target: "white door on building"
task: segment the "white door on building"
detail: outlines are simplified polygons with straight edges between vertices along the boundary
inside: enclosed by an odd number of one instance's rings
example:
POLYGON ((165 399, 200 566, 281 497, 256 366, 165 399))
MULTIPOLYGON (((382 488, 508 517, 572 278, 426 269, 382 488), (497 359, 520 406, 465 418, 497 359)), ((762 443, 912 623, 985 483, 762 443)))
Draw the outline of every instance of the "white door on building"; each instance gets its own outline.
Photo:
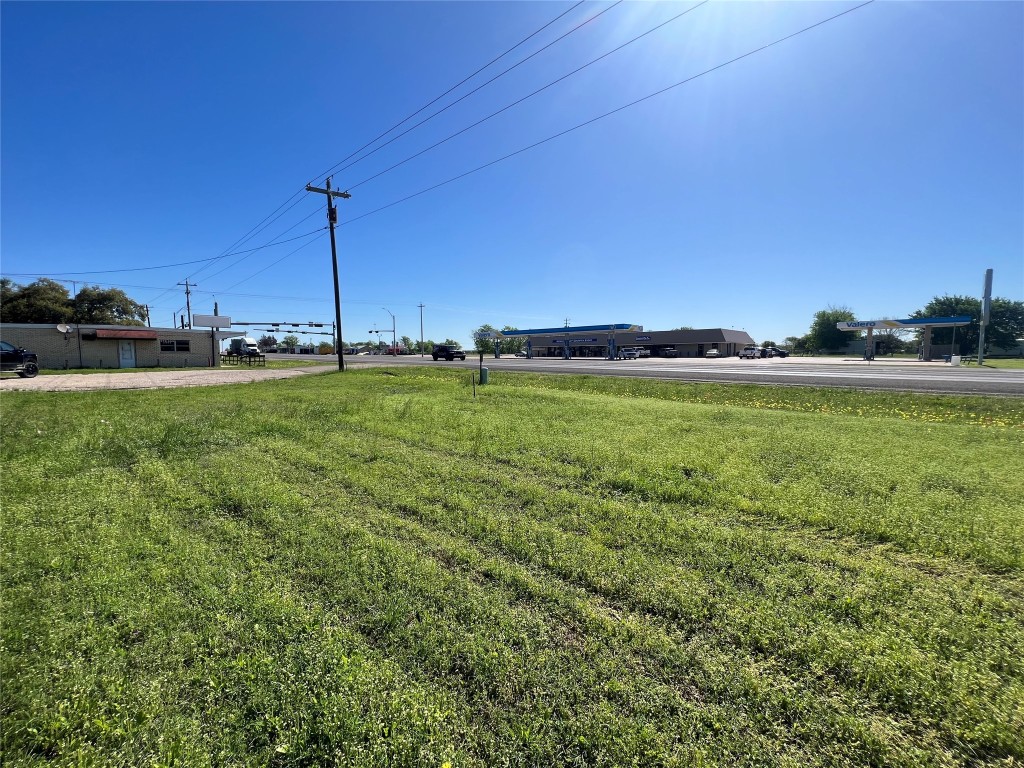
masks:
POLYGON ((121 368, 132 368, 136 367, 135 349, 133 340, 119 340, 119 362, 121 368))

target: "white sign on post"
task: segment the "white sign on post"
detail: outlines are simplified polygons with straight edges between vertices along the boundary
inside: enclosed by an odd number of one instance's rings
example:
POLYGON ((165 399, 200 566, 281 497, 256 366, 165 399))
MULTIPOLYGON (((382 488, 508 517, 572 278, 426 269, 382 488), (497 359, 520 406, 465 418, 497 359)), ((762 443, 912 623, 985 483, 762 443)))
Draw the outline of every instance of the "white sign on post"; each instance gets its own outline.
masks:
POLYGON ((193 326, 216 328, 223 328, 232 326, 231 318, 226 316, 210 315, 204 315, 194 314, 192 320, 193 326))

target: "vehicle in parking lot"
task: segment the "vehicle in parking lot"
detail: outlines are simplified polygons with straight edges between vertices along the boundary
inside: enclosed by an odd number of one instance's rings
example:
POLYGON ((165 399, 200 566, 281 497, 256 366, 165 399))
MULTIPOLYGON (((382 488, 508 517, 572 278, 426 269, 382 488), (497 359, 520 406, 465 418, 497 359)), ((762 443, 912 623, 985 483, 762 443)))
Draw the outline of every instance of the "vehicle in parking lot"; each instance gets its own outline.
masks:
POLYGON ((770 346, 766 348, 768 358, 777 357, 784 358, 788 356, 789 352, 774 346, 770 346))
POLYGON ((651 353, 650 349, 645 347, 637 347, 637 353, 638 357, 650 357, 651 353))
POLYGON ((458 349, 451 345, 442 344, 438 344, 433 346, 432 355, 433 360, 436 361, 441 357, 448 361, 453 361, 456 357, 463 361, 467 358, 464 350, 458 349))
POLYGON ((622 359, 637 359, 639 356, 638 349, 631 347, 623 347, 618 350, 617 358, 622 359))
POLYGON ((8 342, 0 341, 0 372, 14 372, 23 378, 32 378, 38 374, 38 358, 36 354, 20 347, 16 347, 8 342))
POLYGON ((659 353, 661 357, 668 358, 675 358, 679 356, 679 351, 675 348, 670 347, 668 348, 663 348, 659 353))
POLYGON ((514 353, 515 358, 516 357, 521 357, 526 358, 527 356, 527 352, 525 351, 518 351, 514 353))
POLYGON ((752 345, 747 345, 740 351, 739 356, 740 359, 757 359, 762 357, 761 350, 759 347, 752 345))
POLYGON ((707 349, 705 353, 705 358, 717 358, 722 357, 721 353, 717 348, 707 349))

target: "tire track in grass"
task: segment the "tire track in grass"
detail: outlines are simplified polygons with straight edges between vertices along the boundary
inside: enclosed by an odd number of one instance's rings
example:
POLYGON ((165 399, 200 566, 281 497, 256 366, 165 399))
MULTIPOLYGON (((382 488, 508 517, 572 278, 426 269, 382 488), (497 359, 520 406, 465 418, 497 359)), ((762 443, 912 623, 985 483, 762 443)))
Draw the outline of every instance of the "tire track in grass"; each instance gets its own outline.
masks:
MULTIPOLYGON (((386 524, 382 529, 383 535, 387 535, 388 526, 386 524)), ((373 502, 380 503, 379 500, 373 499, 375 498, 371 498, 370 501, 373 502)), ((366 490, 365 487, 364 490, 366 490)))
MULTIPOLYGON (((696 481, 704 481, 703 491, 717 496, 750 519, 783 520, 822 531, 830 530, 879 542, 894 542, 908 550, 934 554, 952 553, 998 571, 1023 565, 1024 540, 1019 535, 1018 517, 1003 510, 1020 509, 1019 499, 1024 490, 1023 474, 1002 469, 998 487, 988 470, 976 473, 973 485, 990 489, 1006 486, 1000 495, 973 500, 972 515, 978 525, 964 526, 949 510, 948 498, 932 492, 935 471, 922 473, 920 493, 887 499, 864 477, 885 474, 897 490, 908 478, 889 479, 887 471, 899 464, 899 445, 915 444, 914 458, 940 466, 955 460, 952 448, 961 447, 962 472, 975 465, 975 440, 983 433, 989 447, 1000 451, 989 459, 989 467, 1019 467, 1019 442, 1010 430, 987 431, 971 427, 897 422, 889 426, 904 433, 902 439, 884 445, 862 433, 847 435, 845 429, 861 425, 861 418, 841 415, 830 416, 836 428, 824 434, 812 428, 822 416, 773 412, 758 415, 754 424, 747 408, 720 405, 694 406, 639 399, 628 421, 645 419, 644 430, 622 430, 622 418, 601 412, 608 406, 608 396, 559 394, 557 406, 532 404, 542 417, 516 412, 515 417, 530 418, 529 429, 511 433, 513 442, 537 446, 523 432, 546 433, 557 410, 566 410, 567 433, 551 440, 557 455, 537 455, 529 450, 506 450, 500 441, 472 441, 476 430, 509 428, 486 411, 468 411, 444 434, 433 436, 438 444, 460 452, 469 460, 500 457, 513 466, 544 469, 553 458, 562 461, 568 474, 590 480, 596 455, 612 470, 596 474, 608 493, 621 489, 633 496, 664 502, 687 501, 696 481), (775 459, 766 465, 758 456, 783 452, 787 435, 800 447, 788 451, 804 474, 782 487, 759 478, 780 471, 775 459), (689 435, 689 444, 697 437, 711 438, 714 448, 667 452, 667 444, 689 435), (779 424, 805 424, 809 429, 774 437, 779 424), (916 441, 933 428, 949 435, 942 443, 930 437, 927 447, 916 441), (613 435, 617 451, 598 453, 595 444, 613 435), (874 450, 895 455, 888 462, 865 460, 874 450), (665 461, 685 455, 690 466, 676 467, 665 461), (620 459, 620 455, 646 457, 639 462, 620 459), (843 502, 842 514, 836 514, 834 500, 843 502), (687 473, 687 482, 680 482, 679 468, 687 473), (446 439, 450 431, 464 439, 446 439), (929 514, 910 514, 919 507, 929 514), (594 423, 608 426, 595 432, 594 423)), ((402 423, 392 420, 377 427, 393 436, 404 436, 402 423)), ((963 488, 962 478, 944 478, 942 487, 963 488)))
MULTIPOLYGON (((890 698, 895 693, 895 699, 888 702, 890 710, 895 701, 897 707, 905 708, 912 707, 913 701, 905 700, 909 698, 914 698, 914 696, 908 696, 906 692, 900 693, 898 689, 890 692, 890 698)), ((1011 663, 1010 673, 1014 675, 1017 675, 1013 667, 1012 662, 1008 662, 1008 659, 1012 659, 1018 657, 1011 647, 1010 652, 1005 651, 1001 658, 996 662, 1004 668, 1011 663)), ((823 651, 827 651, 829 649, 819 647, 816 645, 811 645, 806 652, 803 659, 798 655, 797 659, 799 664, 808 658, 813 659, 823 651)), ((938 665, 931 665, 933 668, 933 674, 938 675, 941 679, 943 676, 939 669, 955 660, 949 658, 949 649, 946 647, 946 658, 943 658, 938 665)), ((873 679, 878 677, 877 672, 872 672, 869 665, 867 668, 862 670, 859 674, 862 677, 867 676, 869 679, 864 682, 869 682, 877 685, 880 681, 873 679)), ((996 689, 995 694, 1001 699, 1005 706, 1008 698, 1012 701, 1013 690, 1009 694, 1004 690, 1000 691, 996 689)), ((902 674, 911 678, 921 676, 915 670, 913 665, 908 665, 902 674)), ((841 676, 858 675, 856 666, 853 670, 844 668, 836 671, 836 675, 841 676)), ((861 633, 859 629, 855 629, 849 633, 850 637, 856 639, 861 633)), ((772 646, 771 640, 778 638, 772 638, 769 634, 769 641, 761 643, 766 650, 772 646)), ((957 688, 969 687, 974 683, 968 681, 957 686, 957 688)), ((887 663, 885 655, 877 658, 877 663, 887 663)), ((893 670, 891 674, 895 681, 896 677, 900 674, 897 670, 893 670)), ((887 579, 896 573, 894 570, 884 574, 887 579)), ((888 639, 886 637, 883 648, 889 644, 888 639)), ((941 607, 941 605, 945 600, 944 596, 937 607, 941 607)), ((944 637, 943 642, 948 643, 949 637, 944 637)), ((921 696, 919 697, 928 700, 931 696, 921 696)), ((945 720, 945 714, 941 717, 935 719, 945 720)), ((440 474, 447 474, 450 470, 445 470, 440 474)), ((872 641, 867 647, 869 647, 878 641, 872 641)), ((928 682, 927 677, 922 682, 927 685, 928 682)), ((946 713, 954 717, 956 713, 946 713)), ((598 590, 600 591, 602 586, 598 584, 598 590)), ((944 612, 949 613, 949 609, 947 607, 944 612)), ((878 650, 876 645, 876 651, 873 652, 877 655, 878 650)), ((988 687, 991 687, 991 683, 987 682, 988 687)), ((968 637, 967 639, 969 643, 972 639, 968 637)), ((909 648, 904 647, 904 652, 909 648)), ((1019 629, 1019 621, 1016 624, 1019 629)), ((1013 634, 1009 632, 1006 634, 1010 635, 1013 634)), ((989 595, 989 600, 993 596, 989 595)), ((1006 669, 1002 670, 1006 674, 1006 669)), ((466 478, 471 480, 474 478, 466 478)), ((474 484, 470 482, 466 484, 474 484)), ((950 676, 946 675, 947 679, 950 676)), ((945 635, 949 634, 944 632, 945 635)), ((998 608, 997 604, 995 607, 998 608)))
MULTIPOLYGON (((643 743, 674 733, 670 726, 644 736, 642 727, 612 710, 601 712, 602 697, 566 690, 558 693, 566 669, 616 669, 617 661, 603 652, 601 643, 592 644, 561 632, 557 623, 542 632, 510 631, 528 644, 534 635, 554 637, 541 644, 541 652, 520 659, 499 636, 491 638, 489 651, 478 643, 509 622, 525 621, 538 627, 548 626, 549 618, 494 600, 493 591, 470 582, 444 578, 420 553, 387 536, 377 537, 362 530, 353 541, 352 521, 320 513, 318 529, 309 542, 289 542, 292 566, 281 572, 299 584, 296 590, 319 594, 327 611, 339 610, 361 632, 368 643, 396 658, 423 665, 428 679, 460 680, 478 714, 499 730, 491 739, 498 743, 514 735, 509 730, 524 712, 506 712, 528 680, 536 678, 533 667, 537 658, 550 657, 540 665, 560 673, 552 679, 542 678, 527 690, 543 693, 539 706, 554 719, 545 726, 561 734, 554 747, 561 743, 573 754, 574 738, 586 736, 592 718, 612 718, 622 739, 630 746, 614 760, 597 762, 617 765, 643 743), (347 531, 347 547, 369 557, 369 563, 348 553, 342 562, 319 560, 313 577, 300 566, 323 549, 319 546, 343 528, 347 531), (343 586, 345 580, 364 567, 372 570, 358 579, 357 588, 343 586), (407 615, 422 612, 426 618, 409 623, 407 615), (425 569, 424 578, 412 578, 408 572, 425 569), (426 633, 423 642, 414 642, 416 632, 426 633), (502 691, 501 685, 512 682, 512 691, 502 691), (446 629, 447 619, 456 621, 453 629, 446 629), (499 660, 489 657, 497 649, 499 660)), ((688 713, 692 719, 707 718, 711 707, 688 713)), ((561 762, 557 750, 546 755, 545 763, 561 762)), ((346 495, 342 498, 346 506, 354 500, 346 495)), ((527 701, 526 715, 535 702, 527 701)), ((657 690, 645 690, 647 696, 655 695, 657 690)), ((599 757, 584 750, 581 755, 599 757)))
MULTIPOLYGON (((31 648, 5 643, 26 661, 19 673, 39 682, 34 692, 18 690, 4 719, 6 757, 42 752, 69 762, 138 765, 162 758, 165 763, 210 764, 231 752, 248 763, 269 764, 293 747, 295 737, 316 743, 305 755, 316 763, 334 762, 342 752, 367 764, 418 766, 460 756, 460 728, 450 728, 447 755, 432 750, 431 734, 451 725, 437 715, 436 704, 449 696, 441 687, 412 682, 394 662, 359 646, 356 634, 337 629, 325 635, 316 614, 302 609, 293 597, 276 591, 257 545, 236 533, 231 517, 202 516, 202 500, 152 464, 108 471, 67 484, 61 510, 34 511, 37 524, 26 529, 28 540, 42 545, 43 553, 21 546, 13 551, 48 562, 60 577, 28 613, 13 606, 26 642, 31 640, 30 626, 37 626, 46 640, 31 648), (124 503, 95 516, 97 482, 124 503), (57 514, 69 540, 39 537, 50 527, 37 518, 57 514), (394 724, 387 734, 376 731, 375 720, 387 717, 394 724), (169 508, 156 505, 154 498, 174 499, 169 508), (84 609, 87 622, 70 620, 84 609), (296 677, 297 668, 308 671, 305 681, 296 677), (227 539, 234 547, 216 546, 227 539)), ((22 520, 21 511, 5 509, 6 520, 22 520)), ((8 633, 13 614, 8 614, 3 627, 8 633)))
MULTIPOLYGON (((379 454, 386 453, 392 450, 394 446, 393 443, 388 441, 388 438, 381 438, 377 433, 367 432, 374 436, 378 443, 376 449, 371 453, 379 454)), ((769 632, 768 642, 762 642, 767 648, 771 643, 771 636, 769 632)), ((900 699, 904 699, 908 696, 904 693, 897 696, 897 703, 900 699)), ((849 674, 850 670, 846 669, 842 669, 839 674, 849 674)), ((380 456, 375 456, 374 459, 379 460, 380 456)), ((604 589, 604 585, 599 585, 600 589, 604 589)), ((481 457, 474 457, 479 461, 481 457)), ((877 684, 878 681, 871 681, 877 684)), ((812 647, 812 651, 817 650, 812 647)))

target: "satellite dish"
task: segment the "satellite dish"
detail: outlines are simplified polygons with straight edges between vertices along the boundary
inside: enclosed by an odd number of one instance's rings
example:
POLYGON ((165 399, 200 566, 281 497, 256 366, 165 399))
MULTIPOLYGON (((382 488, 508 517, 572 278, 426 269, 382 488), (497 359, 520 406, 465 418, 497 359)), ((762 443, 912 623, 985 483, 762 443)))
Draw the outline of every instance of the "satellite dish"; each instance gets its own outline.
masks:
POLYGON ((56 326, 56 328, 60 333, 67 334, 71 329, 69 325, 61 323, 56 326))

